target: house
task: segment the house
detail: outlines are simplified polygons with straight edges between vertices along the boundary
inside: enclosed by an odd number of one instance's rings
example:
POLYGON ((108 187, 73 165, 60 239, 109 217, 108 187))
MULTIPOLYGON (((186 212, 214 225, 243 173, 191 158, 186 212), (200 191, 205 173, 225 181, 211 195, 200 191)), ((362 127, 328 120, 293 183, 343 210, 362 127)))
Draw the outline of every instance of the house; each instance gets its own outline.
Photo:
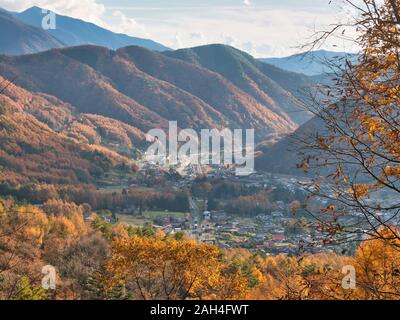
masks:
POLYGON ((255 239, 260 240, 264 240, 265 238, 265 234, 263 233, 257 233, 255 237, 255 239))
POLYGON ((285 240, 285 235, 283 234, 276 234, 272 235, 272 238, 274 241, 281 242, 285 240))
POLYGON ((103 220, 107 223, 111 223, 111 218, 109 217, 103 217, 103 220))
POLYGON ((131 206, 131 207, 123 209, 122 212, 122 214, 131 215, 131 214, 135 214, 137 211, 136 207, 135 206, 131 206))
POLYGON ((222 211, 215 211, 211 212, 211 219, 216 222, 222 222, 227 220, 228 218, 228 216, 226 212, 222 211))
POLYGON ((275 211, 271 213, 272 217, 275 218, 281 218, 283 217, 283 213, 278 211, 275 211))
POLYGON ((173 229, 172 225, 168 225, 163 227, 163 231, 167 234, 174 232, 173 231, 173 229))
POLYGON ((279 209, 284 210, 285 210, 286 207, 284 202, 282 201, 276 201, 276 205, 279 209))
POLYGON ((174 234, 180 232, 182 232, 182 228, 179 228, 177 227, 173 229, 172 233, 174 234))

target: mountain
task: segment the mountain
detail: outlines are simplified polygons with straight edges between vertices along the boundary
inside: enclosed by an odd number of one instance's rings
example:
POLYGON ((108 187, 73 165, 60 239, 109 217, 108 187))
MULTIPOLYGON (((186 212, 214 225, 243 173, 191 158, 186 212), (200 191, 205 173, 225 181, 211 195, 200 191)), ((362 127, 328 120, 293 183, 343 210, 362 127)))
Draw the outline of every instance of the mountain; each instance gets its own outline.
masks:
POLYGON ((342 61, 344 62, 345 58, 352 61, 356 61, 358 55, 341 52, 334 52, 322 50, 313 51, 314 52, 296 54, 291 56, 280 58, 268 58, 258 59, 261 61, 275 66, 282 69, 293 72, 300 73, 310 76, 314 76, 326 73, 332 71, 326 61, 335 61, 335 63, 342 61))
POLYGON ((265 146, 260 148, 261 154, 255 159, 255 166, 256 170, 267 171, 267 172, 294 175, 304 175, 304 170, 298 167, 304 159, 301 153, 303 149, 302 142, 309 141, 315 137, 315 134, 324 130, 324 124, 321 119, 314 117, 313 118, 298 128, 296 131, 272 145, 265 146))
MULTIPOLYGON (((83 46, 61 50, 62 54, 79 62, 89 66, 109 79, 117 90, 142 105, 156 114, 168 120, 177 120, 180 126, 184 128, 188 127, 199 130, 203 127, 221 127, 224 125, 228 125, 229 121, 224 115, 197 97, 170 83, 161 80, 153 76, 142 71, 136 63, 127 56, 122 53, 128 49, 122 49, 116 52, 101 47, 85 46, 83 46)), ((130 52, 144 51, 146 55, 153 56, 159 55, 141 47, 130 47, 130 52)))
POLYGON ((60 48, 64 46, 64 43, 41 29, 33 26, 26 25, 11 14, 4 10, 0 9, 0 53, 4 54, 15 55, 31 53, 47 50, 51 48, 60 48))
POLYGON ((129 47, 118 50, 118 52, 134 62, 141 70, 157 78, 170 83, 198 97, 230 119, 230 128, 254 128, 259 138, 268 134, 281 133, 293 130, 297 126, 282 112, 279 114, 267 106, 260 103, 252 96, 243 91, 221 75, 210 70, 194 64, 167 57, 164 55, 149 51, 136 47, 129 47))
POLYGON ((215 44, 180 50, 164 52, 164 55, 185 61, 210 70, 219 74, 228 80, 244 92, 252 96, 260 103, 283 118, 292 121, 298 125, 302 124, 312 117, 305 109, 301 101, 304 93, 303 90, 314 85, 313 81, 304 75, 288 72, 270 65, 258 61, 248 54, 230 46, 215 44))
MULTIPOLYGON (((92 114, 124 123, 142 134, 153 128, 167 129, 168 120, 177 121, 180 128, 192 128, 196 130, 207 128, 255 129, 257 141, 287 135, 297 128, 297 125, 278 104, 271 98, 264 103, 256 96, 241 89, 220 74, 196 64, 169 57, 165 55, 136 46, 123 48, 116 51, 96 46, 79 46, 70 48, 52 50, 36 54, 16 57, 0 57, 0 75, 10 79, 15 79, 16 84, 32 92, 39 92, 54 96, 73 107, 78 114, 92 114)), ((299 101, 290 93, 273 80, 269 79, 273 98, 284 93, 287 97, 285 101, 292 101, 297 106, 299 101)))
MULTIPOLYGON (((151 40, 128 36, 124 34, 114 33, 98 26, 92 23, 85 22, 85 21, 57 14, 56 17, 56 30, 48 30, 48 33, 60 40, 68 46, 74 46, 86 44, 90 44, 102 46, 112 49, 116 49, 131 45, 138 45, 152 50, 161 51, 169 50, 169 48, 151 40)), ((40 7, 33 7, 14 15, 23 22, 29 25, 37 27, 41 27, 41 22, 44 16, 40 7)))
POLYGON ((124 95, 114 88, 107 78, 90 67, 63 54, 61 50, 52 50, 32 55, 28 55, 16 57, 0 57, 0 73, 10 80, 16 78, 15 82, 30 91, 37 92, 41 92, 55 96, 61 100, 74 106, 81 113, 91 113, 113 118, 127 123, 142 130, 146 131, 155 126, 166 127, 166 122, 158 115, 152 112, 128 97, 124 95))
MULTIPOLYGON (((72 107, 54 97, 38 93, 33 93, 11 84, 0 95, 0 183, 6 181, 10 184, 26 183, 30 182, 73 185, 79 183, 83 184, 95 182, 102 178, 105 173, 122 164, 128 164, 132 161, 114 152, 93 142, 84 142, 70 136, 68 132, 63 127, 76 121, 73 115, 74 111, 72 107)), ((0 77, 1 88, 8 82, 4 78, 0 77)))

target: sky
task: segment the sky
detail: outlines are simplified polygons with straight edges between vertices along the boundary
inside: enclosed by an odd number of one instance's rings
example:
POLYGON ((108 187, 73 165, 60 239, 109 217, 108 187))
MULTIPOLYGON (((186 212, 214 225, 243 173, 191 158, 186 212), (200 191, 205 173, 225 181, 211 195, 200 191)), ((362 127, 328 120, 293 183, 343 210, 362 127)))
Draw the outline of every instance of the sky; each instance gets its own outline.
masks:
MULTIPOLYGON (((317 30, 324 30, 331 24, 343 19, 348 13, 343 7, 330 0, 176 0, 0 0, 0 7, 14 11, 22 11, 34 5, 55 11, 60 14, 71 16, 95 23, 112 31, 154 40, 174 49, 189 47, 212 43, 221 43, 231 45, 247 52, 257 57, 277 57, 290 55, 301 52, 300 46, 308 42, 312 34, 317 30)), ((325 45, 323 49, 338 51, 352 51, 344 41, 333 39, 325 45)))

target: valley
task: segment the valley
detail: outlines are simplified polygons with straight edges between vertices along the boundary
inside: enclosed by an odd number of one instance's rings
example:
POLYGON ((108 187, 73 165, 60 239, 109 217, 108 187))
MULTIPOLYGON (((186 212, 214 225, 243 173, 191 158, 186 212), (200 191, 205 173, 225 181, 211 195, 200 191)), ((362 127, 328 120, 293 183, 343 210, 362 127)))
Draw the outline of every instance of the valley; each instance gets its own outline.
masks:
MULTIPOLYGON (((266 8, 260 1, 249 1, 181 6, 176 0, 167 3, 176 10, 169 10, 162 1, 147 1, 142 7, 96 0, 65 5, 63 1, 52 3, 52 11, 35 6, 28 8, 18 1, 5 1, 7 9, 0 9, 0 300, 166 300, 208 301, 219 300, 375 300, 399 298, 400 242, 400 142, 399 29, 400 13, 395 1, 363 1, 367 9, 353 23, 360 35, 353 39, 341 23, 329 32, 316 33, 297 55, 283 42, 311 26, 310 16, 322 14, 320 5, 296 1, 296 5, 283 3, 266 8), (329 40, 338 31, 340 41, 350 39, 359 46, 343 51, 329 40), (270 15, 265 21, 259 18, 268 11, 270 15), (216 12, 226 20, 214 20, 216 12)), ((325 12, 322 20, 330 22, 331 13, 325 12)), ((353 4, 350 13, 361 9, 353 4)))

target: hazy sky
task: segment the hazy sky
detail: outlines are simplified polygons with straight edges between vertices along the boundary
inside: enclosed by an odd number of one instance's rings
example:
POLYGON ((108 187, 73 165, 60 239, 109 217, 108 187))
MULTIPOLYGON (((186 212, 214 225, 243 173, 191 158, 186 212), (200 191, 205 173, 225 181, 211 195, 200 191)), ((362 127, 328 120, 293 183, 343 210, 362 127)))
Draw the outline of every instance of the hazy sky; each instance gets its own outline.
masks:
MULTIPOLYGON (((72 16, 96 23, 113 31, 126 33, 135 36, 150 38, 172 48, 178 48, 187 47, 210 43, 222 43, 229 44, 246 51, 258 57, 281 56, 299 52, 298 46, 306 42, 315 29, 319 30, 336 21, 346 13, 336 5, 329 4, 330 0, 174 0, 0 0, 0 6, 10 10, 20 11, 35 5, 53 10, 59 13, 72 16)), ((333 48, 331 43, 326 45, 326 49, 345 50, 344 43, 334 42, 338 47, 333 48)))

